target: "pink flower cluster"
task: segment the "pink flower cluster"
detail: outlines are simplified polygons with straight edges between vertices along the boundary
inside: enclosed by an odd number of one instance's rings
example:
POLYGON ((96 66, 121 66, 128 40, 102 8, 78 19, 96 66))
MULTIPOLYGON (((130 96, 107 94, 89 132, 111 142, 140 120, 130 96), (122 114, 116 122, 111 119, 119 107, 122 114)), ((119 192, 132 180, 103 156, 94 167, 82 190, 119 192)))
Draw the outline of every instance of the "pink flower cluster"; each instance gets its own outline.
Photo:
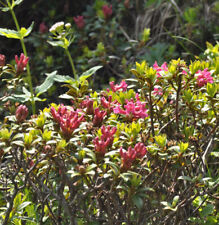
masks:
POLYGON ((147 150, 143 143, 137 143, 134 148, 134 149, 131 147, 128 148, 128 151, 123 152, 122 146, 120 149, 120 155, 122 159, 122 168, 126 169, 126 170, 131 167, 132 164, 135 159, 140 159, 144 157, 147 151, 147 150))
POLYGON ((20 60, 16 54, 15 59, 17 66, 16 73, 19 74, 23 72, 25 67, 26 67, 27 63, 28 63, 29 57, 27 57, 22 53, 21 52, 20 58, 20 60))
POLYGON ((104 116, 108 113, 105 111, 100 111, 100 110, 99 108, 95 108, 94 112, 93 125, 93 126, 98 127, 101 125, 104 118, 104 116))
POLYGON ((155 62, 153 66, 153 70, 154 68, 157 72, 157 76, 158 78, 162 76, 161 75, 159 72, 166 71, 168 71, 167 63, 165 61, 161 66, 160 68, 155 60, 155 62))
POLYGON ((197 71, 195 75, 197 78, 197 84, 200 88, 201 87, 207 84, 208 83, 213 83, 213 78, 207 68, 206 67, 203 71, 199 70, 197 71))
POLYGON ((61 105, 58 109, 58 111, 56 111, 54 107, 51 107, 51 113, 54 119, 60 126, 61 130, 63 134, 66 138, 70 138, 70 137, 75 129, 79 127, 80 123, 83 121, 84 117, 83 115, 79 117, 78 112, 73 110, 68 110, 66 106, 61 105))
POLYGON ((83 16, 76 16, 78 17, 73 17, 75 23, 78 29, 83 29, 85 25, 85 21, 83 16))
POLYGON ((1 54, 0 55, 0 66, 5 66, 5 55, 1 54))
POLYGON ((105 97, 101 97, 101 106, 105 109, 107 109, 107 113, 110 114, 112 112, 113 112, 114 105, 119 103, 117 102, 119 101, 115 100, 112 102, 112 97, 110 94, 108 97, 108 101, 105 97))
POLYGON ((110 87, 114 93, 115 92, 118 91, 122 89, 122 91, 126 91, 127 90, 127 86, 128 86, 124 80, 123 79, 119 85, 117 83, 115 86, 114 82, 115 81, 113 81, 109 83, 110 85, 110 87))
POLYGON ((21 105, 19 106, 18 106, 17 110, 16 108, 15 116, 18 123, 22 122, 27 118, 28 114, 28 109, 25 105, 21 105))
POLYGON ((107 19, 111 17, 112 13, 112 5, 107 6, 109 5, 103 5, 102 7, 102 11, 104 15, 104 18, 107 19))
POLYGON ((125 116, 128 118, 143 118, 148 117, 148 114, 145 112, 147 111, 146 107, 146 103, 143 103, 139 100, 138 99, 135 103, 132 99, 130 101, 126 100, 126 105, 124 105, 125 110, 120 107, 121 106, 117 106, 113 109, 114 113, 119 114, 127 115, 125 116))
POLYGON ((99 140, 99 137, 96 137, 93 141, 93 142, 95 146, 95 151, 104 156, 108 147, 112 146, 114 137, 113 135, 116 133, 117 129, 116 127, 111 128, 110 126, 104 127, 106 126, 102 126, 101 129, 102 135, 99 140))

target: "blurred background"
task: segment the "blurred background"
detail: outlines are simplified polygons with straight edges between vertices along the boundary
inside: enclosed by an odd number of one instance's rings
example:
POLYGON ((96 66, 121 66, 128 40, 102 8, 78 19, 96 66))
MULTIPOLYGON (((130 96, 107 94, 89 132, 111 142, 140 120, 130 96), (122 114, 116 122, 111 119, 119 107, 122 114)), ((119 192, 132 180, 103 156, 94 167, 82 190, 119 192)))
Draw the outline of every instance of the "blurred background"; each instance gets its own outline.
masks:
MULTIPOLYGON (((95 89, 100 89, 106 86, 110 80, 119 80, 127 78, 131 76, 130 69, 134 66, 136 61, 146 60, 152 66, 156 60, 159 66, 164 62, 176 58, 180 58, 186 61, 194 60, 197 56, 201 57, 206 47, 206 41, 215 44, 219 37, 219 26, 218 22, 219 14, 219 0, 213 0, 102 0, 61 0, 57 1, 51 0, 24 0, 21 4, 15 7, 15 12, 17 16, 20 26, 28 28, 34 20, 34 28, 31 34, 25 39, 33 78, 34 87, 42 83, 45 78, 45 74, 57 70, 58 74, 67 75, 71 75, 71 68, 67 57, 61 48, 55 48, 46 43, 50 36, 49 29, 54 23, 61 21, 71 23, 74 33, 75 39, 69 49, 75 63, 76 69, 79 74, 94 66, 99 65, 104 66, 93 77, 91 81, 91 87, 95 89)), ((22 53, 21 46, 19 41, 0 36, 0 54, 5 54, 7 63, 13 63, 14 55, 22 53)), ((0 28, 16 29, 14 23, 9 12, 0 12, 0 28)), ((46 97, 54 100, 54 93, 62 92, 59 85, 53 85, 46 97)))

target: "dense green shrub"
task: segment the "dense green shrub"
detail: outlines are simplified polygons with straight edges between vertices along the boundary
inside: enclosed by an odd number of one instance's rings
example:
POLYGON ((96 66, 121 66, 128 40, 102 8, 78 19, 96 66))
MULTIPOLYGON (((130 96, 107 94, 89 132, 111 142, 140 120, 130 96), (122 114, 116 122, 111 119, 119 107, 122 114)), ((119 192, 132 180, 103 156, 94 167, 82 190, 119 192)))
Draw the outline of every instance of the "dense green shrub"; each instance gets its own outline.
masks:
POLYGON ((71 82, 66 86, 70 89, 64 97, 72 99, 72 104, 68 106, 53 104, 27 120, 27 107, 20 105, 16 111, 16 115, 7 116, 1 128, 0 136, 1 144, 1 218, 2 224, 19 224, 26 219, 26 224, 167 224, 171 223, 180 224, 217 224, 219 217, 217 209, 218 205, 218 130, 218 103, 217 99, 218 81, 218 51, 218 47, 210 46, 205 53, 208 57, 207 61, 197 60, 188 65, 180 59, 171 61, 160 66, 155 63, 153 67, 149 67, 145 61, 136 64, 136 68, 131 71, 137 78, 123 81, 119 84, 110 83, 110 88, 99 92, 94 92, 88 89, 88 82, 89 76, 81 76, 77 82, 71 82), (129 87, 126 82, 131 82, 129 87))

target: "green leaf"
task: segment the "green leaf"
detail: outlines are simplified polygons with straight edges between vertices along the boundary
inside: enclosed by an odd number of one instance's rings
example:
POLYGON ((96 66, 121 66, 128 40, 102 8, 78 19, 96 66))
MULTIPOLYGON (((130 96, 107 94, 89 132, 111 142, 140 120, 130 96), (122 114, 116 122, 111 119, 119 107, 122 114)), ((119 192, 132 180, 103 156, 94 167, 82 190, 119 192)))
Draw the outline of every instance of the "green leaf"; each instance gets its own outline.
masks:
POLYGON ((213 98, 217 92, 217 90, 218 88, 216 83, 210 84, 212 83, 207 83, 207 92, 209 96, 213 98))
POLYGON ((219 158, 219 152, 211 152, 211 155, 215 157, 219 158))
POLYGON ((72 80, 74 79, 69 76, 57 75, 57 71, 54 71, 50 73, 46 73, 47 77, 41 85, 36 87, 36 92, 38 93, 37 96, 38 96, 43 93, 44 93, 53 85, 55 81, 60 83, 63 82, 63 83, 67 81, 74 81, 72 80))
POLYGON ((31 23, 31 24, 27 29, 22 27, 20 32, 22 37, 24 37, 28 36, 31 32, 33 28, 34 24, 34 22, 31 23), (23 32, 22 30, 23 28, 23 32), (25 30, 25 34, 24 32, 25 30))
POLYGON ((0 7, 0 10, 4 12, 6 12, 10 10, 10 8, 8 7, 0 7))
POLYGON ((82 82, 86 80, 86 79, 92 75, 98 70, 103 67, 101 66, 97 66, 93 67, 90 69, 84 72, 79 78, 80 81, 82 82))
POLYGON ((137 206, 138 209, 141 209, 143 206, 143 202, 144 204, 142 197, 138 195, 134 195, 132 198, 133 203, 137 206))
POLYGON ((0 28, 0 35, 3 36, 8 37, 6 38, 21 39, 20 34, 20 32, 13 30, 8 29, 0 28))
POLYGON ((65 43, 63 41, 59 40, 60 41, 47 41, 49 44, 55 47, 57 47, 58 46, 63 48, 66 49, 65 43))
POLYGON ((32 203, 29 201, 25 201, 27 202, 24 202, 18 206, 17 210, 20 211, 32 203))
POLYGON ((14 2, 14 6, 17 5, 18 5, 24 1, 22 0, 17 0, 15 1, 14 2))
POLYGON ((202 217, 204 217, 208 215, 213 213, 214 209, 214 205, 210 204, 207 204, 202 210, 200 213, 202 217))
POLYGON ((178 202, 179 198, 179 197, 180 196, 176 195, 173 200, 172 203, 172 207, 175 207, 178 202))

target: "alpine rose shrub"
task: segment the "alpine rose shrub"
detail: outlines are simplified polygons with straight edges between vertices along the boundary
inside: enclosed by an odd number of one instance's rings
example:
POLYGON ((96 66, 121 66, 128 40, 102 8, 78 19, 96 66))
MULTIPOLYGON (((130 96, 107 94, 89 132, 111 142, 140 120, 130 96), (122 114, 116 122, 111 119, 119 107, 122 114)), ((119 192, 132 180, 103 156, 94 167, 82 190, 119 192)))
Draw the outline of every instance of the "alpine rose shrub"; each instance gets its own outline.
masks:
MULTIPOLYGON (((217 111, 218 107, 218 73, 217 60, 213 59, 206 61, 195 61, 187 65, 183 60, 177 59, 159 66, 156 62, 151 68, 146 62, 136 63, 136 67, 130 71, 135 75, 135 82, 129 85, 130 80, 124 80, 119 83, 111 82, 108 89, 99 92, 88 89, 88 79, 82 77, 67 86, 71 89, 65 94, 72 105, 54 104, 42 110, 39 114, 27 119, 28 111, 26 106, 20 105, 16 110, 15 115, 7 116, 1 125, 0 134, 0 154, 1 166, 0 175, 1 201, 4 206, 0 215, 0 224, 7 224, 9 220, 20 220, 20 224, 25 223, 24 219, 28 218, 35 224, 43 223, 48 224, 161 224, 218 224, 219 218, 217 210, 218 175, 217 171, 218 153, 217 147, 218 127, 217 111)), ((26 57, 22 56, 17 61, 17 67, 20 72, 24 70, 26 57)), ((64 25, 60 23, 53 27, 53 32, 64 25)))

